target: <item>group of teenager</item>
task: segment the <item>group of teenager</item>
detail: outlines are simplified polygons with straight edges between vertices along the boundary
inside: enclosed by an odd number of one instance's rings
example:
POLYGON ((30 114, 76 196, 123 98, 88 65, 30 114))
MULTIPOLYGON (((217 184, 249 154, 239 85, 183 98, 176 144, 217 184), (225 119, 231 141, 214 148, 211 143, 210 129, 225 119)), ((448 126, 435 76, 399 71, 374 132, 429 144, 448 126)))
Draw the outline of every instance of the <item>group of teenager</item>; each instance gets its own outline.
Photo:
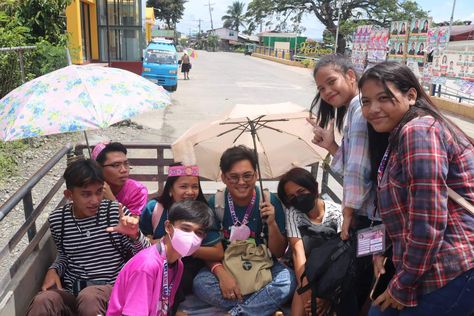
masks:
POLYGON ((313 72, 318 92, 312 104, 317 116, 307 119, 313 128, 315 144, 324 148, 333 156, 331 168, 343 177, 343 197, 341 205, 320 197, 317 183, 312 174, 304 168, 294 168, 281 176, 276 194, 257 189, 257 161, 252 150, 244 146, 231 147, 224 151, 220 160, 221 179, 226 187, 206 200, 201 189, 198 166, 178 163, 169 166, 167 181, 160 196, 147 202, 147 190, 142 184, 130 179, 126 148, 119 143, 99 144, 94 149, 92 159, 79 159, 69 164, 64 174, 66 185, 65 196, 71 202, 51 213, 49 220, 51 233, 57 248, 58 255, 46 274, 41 291, 32 301, 27 315, 171 315, 180 313, 180 304, 190 292, 205 303, 217 308, 227 315, 271 315, 289 303, 292 315, 309 315, 311 294, 294 291, 308 282, 304 275, 306 257, 300 225, 319 225, 335 227, 342 240, 357 241, 359 231, 379 228, 385 235, 383 248, 354 258, 354 283, 337 303, 322 298, 317 300, 317 315, 358 315, 366 306, 374 278, 386 272, 383 264, 389 255, 396 270, 383 293, 374 298, 368 315, 471 315, 474 311, 474 215, 448 196, 448 188, 456 192, 470 204, 474 204, 474 148, 472 140, 440 113, 409 68, 399 63, 385 62, 366 70, 360 79, 348 60, 341 55, 327 55, 319 61, 313 72), (253 293, 242 293, 238 278, 225 268, 224 256, 237 235, 258 245, 266 244, 272 259, 271 281, 253 293), (340 145, 335 142, 335 128, 343 135, 340 145), (289 255, 289 263, 281 258, 289 255))

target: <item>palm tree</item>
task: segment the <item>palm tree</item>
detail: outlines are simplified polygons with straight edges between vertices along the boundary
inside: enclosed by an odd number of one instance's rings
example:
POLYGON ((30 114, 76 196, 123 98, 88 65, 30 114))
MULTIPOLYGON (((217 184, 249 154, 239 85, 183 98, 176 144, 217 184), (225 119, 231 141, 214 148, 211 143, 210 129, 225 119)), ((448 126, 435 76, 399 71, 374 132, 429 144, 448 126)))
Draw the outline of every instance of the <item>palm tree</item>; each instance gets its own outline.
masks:
POLYGON ((221 17, 224 22, 224 27, 233 29, 237 31, 238 33, 240 25, 245 27, 245 26, 243 22, 245 18, 245 12, 244 14, 245 6, 245 2, 235 1, 232 3, 233 4, 228 6, 227 14, 221 17))

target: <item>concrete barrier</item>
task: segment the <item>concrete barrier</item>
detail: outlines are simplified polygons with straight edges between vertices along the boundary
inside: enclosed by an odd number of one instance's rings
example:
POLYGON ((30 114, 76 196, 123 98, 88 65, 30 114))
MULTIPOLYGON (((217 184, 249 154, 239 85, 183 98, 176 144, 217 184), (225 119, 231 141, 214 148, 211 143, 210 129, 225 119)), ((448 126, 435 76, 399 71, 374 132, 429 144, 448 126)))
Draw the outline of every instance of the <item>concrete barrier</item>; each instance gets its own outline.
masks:
POLYGON ((433 100, 436 105, 442 110, 450 112, 461 116, 464 118, 473 119, 474 121, 474 105, 463 103, 456 102, 449 100, 437 97, 432 97, 433 100))
POLYGON ((296 66, 298 67, 305 68, 305 66, 298 62, 285 59, 278 58, 271 56, 261 54, 257 53, 253 52, 255 53, 252 53, 252 57, 255 57, 264 59, 292 66, 296 66))

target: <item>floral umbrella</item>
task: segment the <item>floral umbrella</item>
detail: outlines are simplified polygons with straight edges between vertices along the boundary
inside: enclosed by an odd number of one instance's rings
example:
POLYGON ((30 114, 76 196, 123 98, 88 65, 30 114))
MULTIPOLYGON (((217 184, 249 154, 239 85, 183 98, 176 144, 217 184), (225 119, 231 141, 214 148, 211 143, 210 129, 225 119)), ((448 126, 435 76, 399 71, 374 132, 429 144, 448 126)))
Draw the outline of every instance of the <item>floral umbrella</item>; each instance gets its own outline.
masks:
POLYGON ((115 68, 96 66, 81 66, 71 65, 32 80, 13 90, 0 101, 0 140, 7 141, 37 136, 104 128, 143 112, 162 108, 171 103, 169 95, 163 88, 131 72, 115 68))

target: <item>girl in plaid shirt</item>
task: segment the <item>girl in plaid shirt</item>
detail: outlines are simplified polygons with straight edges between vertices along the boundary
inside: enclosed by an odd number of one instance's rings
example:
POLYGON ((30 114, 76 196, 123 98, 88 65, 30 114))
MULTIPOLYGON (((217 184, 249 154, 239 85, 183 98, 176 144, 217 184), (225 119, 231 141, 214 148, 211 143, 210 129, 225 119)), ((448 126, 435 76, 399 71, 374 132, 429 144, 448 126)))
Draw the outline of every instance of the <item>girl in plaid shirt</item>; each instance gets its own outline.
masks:
MULTIPOLYGON (((375 299, 369 315, 471 315, 474 311, 474 215, 469 212, 448 197, 447 188, 451 188, 471 204, 474 204, 474 143, 457 127, 442 115, 427 95, 409 68, 396 62, 383 62, 366 71, 359 82, 363 114, 377 132, 390 132, 389 145, 380 165, 378 175, 378 205, 382 220, 392 243, 393 253, 392 258, 396 271, 385 292, 375 299)), ((380 256, 374 256, 375 271, 384 273, 380 256)))
MULTIPOLYGON (((327 149, 332 156, 331 169, 343 176, 343 194, 342 205, 343 221, 341 231, 341 239, 346 240, 350 238, 350 231, 369 227, 370 219, 374 220, 376 187, 372 178, 371 160, 369 156, 369 142, 367 122, 361 111, 357 81, 358 77, 350 60, 341 55, 326 55, 320 59, 315 68, 313 74, 318 89, 318 93, 312 102, 311 109, 318 108, 317 120, 309 120, 313 126, 314 137, 312 141, 317 145, 327 149), (336 143, 334 135, 334 124, 343 136, 340 146, 336 143)), ((349 302, 345 302, 349 310, 355 311, 362 308, 368 297, 373 275, 372 261, 369 255, 356 259, 356 275, 354 289, 354 296, 357 296, 357 307, 349 307, 349 302)))

